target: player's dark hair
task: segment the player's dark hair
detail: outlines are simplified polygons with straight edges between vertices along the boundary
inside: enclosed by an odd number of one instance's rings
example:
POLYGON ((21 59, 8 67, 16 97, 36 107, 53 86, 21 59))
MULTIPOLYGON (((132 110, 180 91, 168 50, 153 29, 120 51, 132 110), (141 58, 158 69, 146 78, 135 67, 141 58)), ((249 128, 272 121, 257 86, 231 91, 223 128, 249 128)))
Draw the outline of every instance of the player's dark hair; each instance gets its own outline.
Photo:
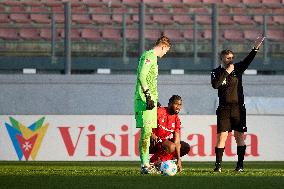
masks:
POLYGON ((225 55, 231 54, 234 54, 233 51, 232 51, 228 49, 221 51, 220 55, 219 59, 220 58, 221 61, 222 59, 225 55))
POLYGON ((169 48, 171 45, 171 43, 169 38, 164 35, 163 35, 156 41, 155 46, 164 45, 168 46, 169 48))
POLYGON ((169 100, 169 104, 170 104, 177 100, 182 100, 182 98, 178 95, 173 95, 169 100))

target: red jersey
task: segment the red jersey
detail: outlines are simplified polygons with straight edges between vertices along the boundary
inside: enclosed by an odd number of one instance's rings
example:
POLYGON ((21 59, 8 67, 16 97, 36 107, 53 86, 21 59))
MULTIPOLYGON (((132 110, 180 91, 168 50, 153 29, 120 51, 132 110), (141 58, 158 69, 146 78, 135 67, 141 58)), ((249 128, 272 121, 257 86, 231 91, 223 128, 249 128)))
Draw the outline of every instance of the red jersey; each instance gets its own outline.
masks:
POLYGON ((153 128, 153 132, 158 138, 163 140, 168 139, 173 137, 173 133, 176 132, 180 132, 181 124, 180 120, 177 114, 169 115, 168 111, 168 107, 158 107, 157 112, 157 120, 158 118, 157 125, 158 123, 157 128, 153 128))

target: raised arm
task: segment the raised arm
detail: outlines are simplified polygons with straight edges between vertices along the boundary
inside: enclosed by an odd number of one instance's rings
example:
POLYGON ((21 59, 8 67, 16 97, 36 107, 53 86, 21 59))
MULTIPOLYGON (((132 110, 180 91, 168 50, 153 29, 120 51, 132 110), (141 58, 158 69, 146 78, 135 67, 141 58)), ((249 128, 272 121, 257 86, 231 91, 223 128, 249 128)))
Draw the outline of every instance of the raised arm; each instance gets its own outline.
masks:
POLYGON ((235 70, 240 73, 243 73, 248 67, 253 60, 256 55, 256 54, 258 51, 260 46, 265 38, 266 37, 258 37, 255 42, 254 46, 252 50, 247 56, 247 57, 240 62, 235 64, 235 70))

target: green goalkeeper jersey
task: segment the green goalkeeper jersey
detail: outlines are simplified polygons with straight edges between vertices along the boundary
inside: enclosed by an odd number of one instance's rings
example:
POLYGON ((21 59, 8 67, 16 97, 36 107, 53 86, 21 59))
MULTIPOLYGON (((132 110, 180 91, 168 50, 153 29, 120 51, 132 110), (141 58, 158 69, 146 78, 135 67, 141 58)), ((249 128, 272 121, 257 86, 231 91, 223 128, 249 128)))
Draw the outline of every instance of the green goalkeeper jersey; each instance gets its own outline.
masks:
MULTIPOLYGON (((137 78, 135 96, 135 101, 140 100, 144 102, 146 102, 145 96, 143 92, 143 90, 149 89, 150 95, 151 95, 151 99, 155 102, 157 102, 158 98, 157 81, 158 71, 157 56, 154 54, 153 50, 149 50, 145 52, 144 52, 140 58, 138 67, 137 72, 137 78)), ((136 102, 135 105, 135 111, 141 111, 141 107, 137 107, 139 106, 136 102)))

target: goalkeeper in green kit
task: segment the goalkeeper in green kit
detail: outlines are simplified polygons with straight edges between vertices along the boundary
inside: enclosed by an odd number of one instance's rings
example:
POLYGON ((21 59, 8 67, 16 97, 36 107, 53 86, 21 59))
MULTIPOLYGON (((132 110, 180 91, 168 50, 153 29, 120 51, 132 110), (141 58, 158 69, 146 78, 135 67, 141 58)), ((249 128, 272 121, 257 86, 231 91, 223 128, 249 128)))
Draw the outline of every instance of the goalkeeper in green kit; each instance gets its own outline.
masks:
POLYGON ((157 82, 158 70, 157 57, 162 57, 169 51, 171 44, 169 39, 165 36, 161 36, 156 42, 154 48, 143 53, 139 60, 139 64, 137 70, 137 76, 135 96, 135 110, 136 128, 141 128, 141 134, 139 142, 140 157, 141 163, 141 173, 144 174, 152 173, 154 168, 149 163, 149 154, 150 138, 152 134, 152 128, 157 128, 157 103, 158 99, 157 82))

